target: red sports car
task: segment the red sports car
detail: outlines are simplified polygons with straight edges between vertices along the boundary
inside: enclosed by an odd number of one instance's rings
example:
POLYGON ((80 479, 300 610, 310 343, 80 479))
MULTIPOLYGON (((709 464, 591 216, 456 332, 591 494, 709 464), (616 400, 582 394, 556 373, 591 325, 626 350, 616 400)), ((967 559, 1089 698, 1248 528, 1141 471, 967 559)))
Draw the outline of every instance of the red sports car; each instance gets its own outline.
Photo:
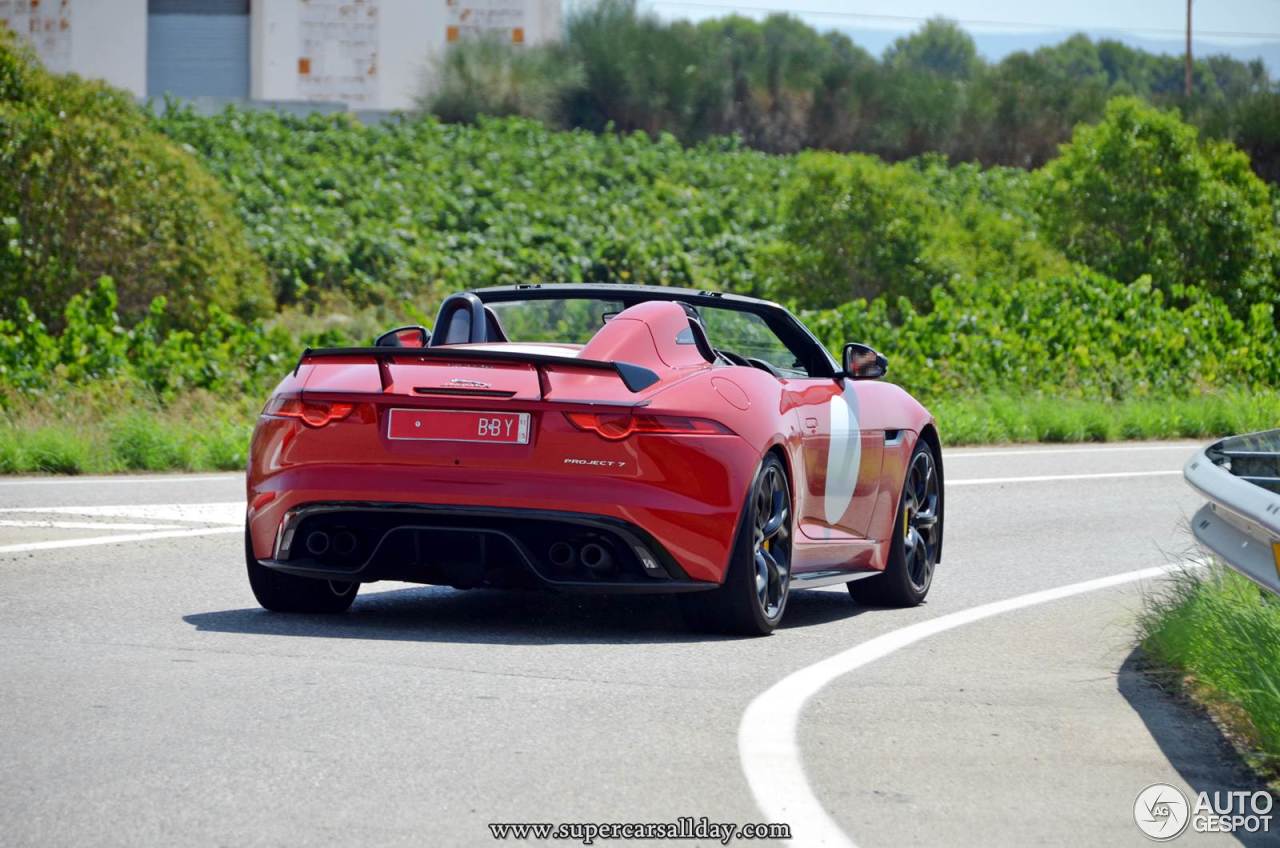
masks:
POLYGON ((522 285, 461 292, 444 300, 434 330, 405 326, 381 336, 372 347, 307 350, 265 406, 254 433, 249 467, 246 547, 249 582, 261 606, 281 612, 340 612, 350 607, 361 583, 389 579, 467 588, 540 586, 564 591, 678 593, 686 615, 698 627, 766 635, 782 620, 791 588, 845 583, 856 600, 910 606, 924 600, 943 546, 943 486, 939 435, 930 413, 901 388, 883 381, 887 361, 864 344, 847 344, 840 365, 795 316, 775 303, 729 294, 632 285, 522 285))

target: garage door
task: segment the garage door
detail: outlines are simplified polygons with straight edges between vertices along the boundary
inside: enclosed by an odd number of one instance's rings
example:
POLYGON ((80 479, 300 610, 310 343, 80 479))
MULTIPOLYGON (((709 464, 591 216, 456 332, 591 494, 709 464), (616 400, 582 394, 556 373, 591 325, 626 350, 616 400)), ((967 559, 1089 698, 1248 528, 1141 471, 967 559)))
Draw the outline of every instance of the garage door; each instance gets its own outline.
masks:
POLYGON ((149 96, 173 95, 181 97, 211 96, 248 99, 250 86, 250 33, 249 0, 148 0, 147 91, 149 96))

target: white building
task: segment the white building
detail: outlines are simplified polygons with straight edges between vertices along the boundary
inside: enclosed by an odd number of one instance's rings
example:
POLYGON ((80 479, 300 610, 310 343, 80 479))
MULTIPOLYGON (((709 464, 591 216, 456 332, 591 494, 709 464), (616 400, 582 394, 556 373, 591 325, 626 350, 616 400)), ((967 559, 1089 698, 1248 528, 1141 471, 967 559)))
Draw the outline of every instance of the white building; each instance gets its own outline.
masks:
POLYGON ((409 108, 446 44, 479 32, 495 32, 517 44, 537 44, 561 37, 561 0, 0 0, 0 22, 28 38, 45 64, 54 72, 74 72, 88 78, 101 78, 142 98, 163 96, 342 103, 356 110, 383 110, 409 108))

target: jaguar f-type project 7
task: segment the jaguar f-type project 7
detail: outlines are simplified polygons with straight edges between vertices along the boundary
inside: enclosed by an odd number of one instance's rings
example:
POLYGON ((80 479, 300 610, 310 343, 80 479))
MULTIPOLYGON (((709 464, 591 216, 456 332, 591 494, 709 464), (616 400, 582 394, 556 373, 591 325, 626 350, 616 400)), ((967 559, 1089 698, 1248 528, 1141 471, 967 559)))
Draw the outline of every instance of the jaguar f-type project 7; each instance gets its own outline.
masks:
POLYGON ((939 435, 932 415, 903 389, 884 380, 887 360, 865 344, 846 344, 839 363, 795 316, 778 304, 726 293, 633 285, 522 285, 461 292, 444 300, 434 329, 401 326, 367 347, 307 349, 267 402, 254 433, 249 464, 246 546, 249 583, 262 607, 283 612, 341 612, 350 607, 362 582, 394 580, 459 587, 541 587, 560 591, 674 593, 692 624, 727 632, 767 635, 782 621, 792 589, 844 583, 856 601, 911 606, 924 600, 943 549, 944 488, 939 435))

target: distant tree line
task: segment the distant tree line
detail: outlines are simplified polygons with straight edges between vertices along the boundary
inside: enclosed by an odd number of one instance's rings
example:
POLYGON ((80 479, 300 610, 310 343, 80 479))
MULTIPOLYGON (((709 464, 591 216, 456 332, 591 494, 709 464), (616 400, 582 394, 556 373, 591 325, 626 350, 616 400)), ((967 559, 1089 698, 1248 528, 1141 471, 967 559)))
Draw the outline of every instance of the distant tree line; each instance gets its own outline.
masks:
POLYGON ((1193 95, 1184 96, 1182 58, 1148 53, 1115 41, 1076 35, 1057 45, 1009 55, 998 63, 988 63, 977 54, 973 39, 953 22, 938 18, 896 41, 879 60, 838 32, 820 32, 791 16, 780 14, 758 21, 735 15, 701 22, 667 22, 636 10, 634 0, 600 0, 571 14, 565 43, 534 48, 481 40, 451 46, 419 100, 422 108, 450 121, 469 122, 482 114, 531 116, 557 127, 673 134, 689 144, 716 135, 738 135, 751 147, 780 154, 810 148, 873 153, 894 161, 936 151, 954 160, 1034 168, 1051 159, 1077 123, 1098 121, 1112 96, 1133 95, 1178 111, 1208 137, 1230 140, 1247 153, 1260 177, 1280 183, 1280 89, 1262 62, 1211 56, 1195 60, 1193 95))

